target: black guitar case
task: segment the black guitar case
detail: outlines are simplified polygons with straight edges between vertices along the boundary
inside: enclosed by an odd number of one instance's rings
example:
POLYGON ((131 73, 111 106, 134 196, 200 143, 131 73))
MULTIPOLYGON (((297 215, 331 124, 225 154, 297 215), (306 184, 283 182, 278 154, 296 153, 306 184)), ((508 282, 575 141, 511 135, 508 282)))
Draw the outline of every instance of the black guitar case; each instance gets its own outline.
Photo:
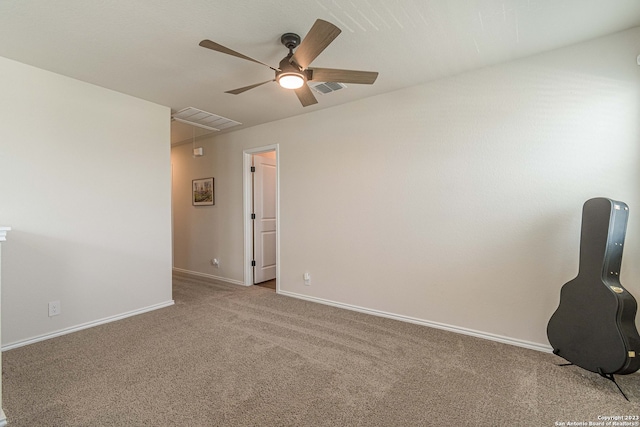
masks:
POLYGON ((583 207, 580 249, 579 272, 576 278, 565 284, 561 289, 560 304, 548 323, 547 335, 555 353, 573 364, 613 380, 613 374, 630 374, 640 369, 640 338, 635 323, 637 304, 635 299, 621 284, 619 278, 629 210, 625 203, 604 198, 594 198, 585 202, 583 207))

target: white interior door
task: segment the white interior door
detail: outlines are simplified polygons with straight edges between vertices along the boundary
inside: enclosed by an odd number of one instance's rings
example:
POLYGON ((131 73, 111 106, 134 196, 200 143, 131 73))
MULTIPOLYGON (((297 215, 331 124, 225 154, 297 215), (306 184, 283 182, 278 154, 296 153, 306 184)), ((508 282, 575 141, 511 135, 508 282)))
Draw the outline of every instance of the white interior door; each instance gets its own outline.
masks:
POLYGON ((254 154, 253 159, 255 170, 253 174, 253 211, 255 215, 254 224, 254 258, 255 262, 254 271, 254 284, 270 280, 276 278, 276 161, 275 156, 268 157, 254 154))

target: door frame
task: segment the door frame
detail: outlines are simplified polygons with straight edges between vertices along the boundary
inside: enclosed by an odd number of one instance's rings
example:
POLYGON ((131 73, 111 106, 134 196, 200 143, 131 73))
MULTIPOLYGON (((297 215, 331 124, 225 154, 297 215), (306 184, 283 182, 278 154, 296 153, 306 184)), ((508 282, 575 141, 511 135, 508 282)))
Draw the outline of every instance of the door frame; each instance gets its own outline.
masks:
POLYGON ((253 186, 251 173, 252 155, 275 151, 276 157, 276 293, 280 292, 280 209, 279 188, 280 178, 279 180, 280 165, 279 144, 269 145, 243 150, 243 206, 244 228, 244 286, 253 286, 253 272, 251 262, 253 259, 253 231, 251 215, 252 211, 252 204, 253 186))

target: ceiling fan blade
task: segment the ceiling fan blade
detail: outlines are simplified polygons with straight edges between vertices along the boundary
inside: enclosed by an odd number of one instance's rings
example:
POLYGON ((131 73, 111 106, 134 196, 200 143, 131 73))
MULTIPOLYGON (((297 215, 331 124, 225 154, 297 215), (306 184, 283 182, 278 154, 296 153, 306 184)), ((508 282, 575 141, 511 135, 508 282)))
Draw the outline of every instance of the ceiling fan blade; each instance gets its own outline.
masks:
POLYGON ((216 51, 237 57, 243 59, 251 61, 265 66, 275 71, 280 70, 269 65, 235 51, 219 44, 210 40, 202 40, 198 45, 216 51))
POLYGON ((275 81, 276 80, 270 80, 266 81, 236 89, 227 91, 225 93, 233 94, 236 95, 244 92, 249 90, 267 83, 275 81))
POLYGON ((307 71, 311 71, 311 81, 333 82, 363 84, 373 84, 377 78, 378 72, 347 70, 323 68, 312 68, 307 71))
POLYGON ((303 86, 298 89, 295 89, 295 92, 303 107, 315 104, 318 102, 313 94, 307 84, 303 84, 303 86))
POLYGON ((296 50, 290 61, 300 66, 303 70, 307 68, 314 59, 341 33, 340 29, 329 22, 319 19, 318 18, 296 50))

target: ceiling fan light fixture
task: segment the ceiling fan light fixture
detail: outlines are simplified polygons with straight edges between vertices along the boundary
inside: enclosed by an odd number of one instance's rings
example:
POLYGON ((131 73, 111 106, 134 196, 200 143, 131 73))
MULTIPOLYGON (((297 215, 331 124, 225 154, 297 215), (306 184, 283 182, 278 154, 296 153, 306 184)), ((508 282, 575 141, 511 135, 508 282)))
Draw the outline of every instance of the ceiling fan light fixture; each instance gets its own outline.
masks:
MULTIPOLYGON (((378 72, 322 68, 309 68, 314 59, 327 48, 342 31, 329 21, 317 19, 303 40, 296 33, 284 33, 279 41, 289 50, 288 55, 281 60, 277 68, 247 56, 210 40, 202 40, 199 45, 205 48, 266 66, 275 72, 275 79, 261 82, 224 92, 230 94, 237 95, 271 82, 275 81, 283 88, 293 90, 303 107, 316 104, 317 100, 307 83, 328 82, 335 86, 343 83, 366 84, 373 84, 378 76, 378 72)), ((326 86, 327 91, 336 90, 326 86)))
POLYGON ((289 73, 283 73, 278 76, 277 80, 280 86, 286 89, 297 89, 303 86, 305 79, 300 73, 291 72, 289 73))

